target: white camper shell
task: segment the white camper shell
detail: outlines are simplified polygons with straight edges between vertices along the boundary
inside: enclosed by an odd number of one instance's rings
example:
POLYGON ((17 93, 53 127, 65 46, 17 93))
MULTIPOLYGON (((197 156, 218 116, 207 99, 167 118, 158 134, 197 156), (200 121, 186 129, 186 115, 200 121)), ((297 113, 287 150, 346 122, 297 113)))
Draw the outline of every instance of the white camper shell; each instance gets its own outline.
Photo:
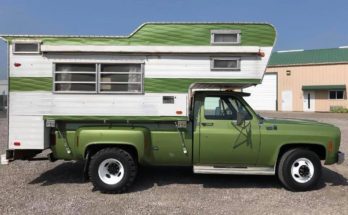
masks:
POLYGON ((191 89, 212 89, 241 88, 261 83, 275 40, 275 31, 272 25, 260 23, 145 23, 128 36, 96 36, 4 35, 0 36, 8 43, 9 65, 9 138, 8 149, 44 149, 48 147, 49 139, 48 128, 57 120, 131 120, 135 119, 148 120, 180 120, 187 119, 189 108, 189 94, 191 89))

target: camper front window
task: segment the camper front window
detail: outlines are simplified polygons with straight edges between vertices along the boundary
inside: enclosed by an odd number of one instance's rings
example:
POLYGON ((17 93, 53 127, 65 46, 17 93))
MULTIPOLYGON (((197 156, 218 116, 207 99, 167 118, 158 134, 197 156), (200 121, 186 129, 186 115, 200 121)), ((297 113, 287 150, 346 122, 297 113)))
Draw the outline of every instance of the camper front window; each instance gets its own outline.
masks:
POLYGON ((211 61, 211 70, 216 71, 236 71, 240 70, 240 58, 212 58, 211 61))
POLYGON ((227 45, 240 44, 241 42, 241 31, 239 30, 212 30, 211 33, 211 44, 222 45, 227 45))

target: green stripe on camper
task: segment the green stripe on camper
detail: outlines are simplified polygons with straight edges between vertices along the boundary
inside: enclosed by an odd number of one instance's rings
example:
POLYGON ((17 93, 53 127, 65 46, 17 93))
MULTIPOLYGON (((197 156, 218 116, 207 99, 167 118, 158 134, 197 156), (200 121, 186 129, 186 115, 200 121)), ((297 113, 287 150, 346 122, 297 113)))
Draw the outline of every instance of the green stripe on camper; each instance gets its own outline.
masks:
MULTIPOLYGON (((184 93, 188 92, 189 86, 194 83, 230 83, 244 85, 260 84, 262 80, 258 79, 192 79, 170 78, 145 78, 144 82, 145 92, 149 93, 153 92, 156 93, 167 92, 180 93, 184 93)), ((10 91, 52 91, 52 78, 46 77, 10 77, 10 91)))
POLYGON ((268 24, 258 24, 242 23, 238 24, 230 23, 149 23, 141 26, 135 33, 128 36, 120 37, 79 37, 45 36, 41 37, 29 36, 4 36, 9 41, 19 38, 31 38, 41 40, 43 44, 52 45, 172 45, 210 45, 211 34, 211 30, 241 30, 241 46, 273 46, 276 34, 274 27, 268 24))
POLYGON ((46 115, 43 117, 45 121, 46 120, 68 121, 120 121, 174 121, 183 120, 187 120, 189 119, 185 116, 76 116, 56 115, 46 115))
POLYGON ((10 77, 9 86, 9 90, 12 91, 52 91, 52 78, 48 77, 10 77))
POLYGON ((145 92, 188 92, 188 90, 191 84, 196 83, 225 83, 242 84, 240 85, 246 84, 250 85, 254 84, 258 84, 262 81, 258 79, 191 79, 169 78, 145 78, 145 92))

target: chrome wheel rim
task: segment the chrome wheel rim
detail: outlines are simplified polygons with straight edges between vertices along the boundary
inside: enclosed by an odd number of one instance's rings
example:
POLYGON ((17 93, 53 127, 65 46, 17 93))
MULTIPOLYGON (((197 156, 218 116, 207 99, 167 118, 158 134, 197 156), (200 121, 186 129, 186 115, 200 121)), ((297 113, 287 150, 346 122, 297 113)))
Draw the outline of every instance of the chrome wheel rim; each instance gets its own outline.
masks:
POLYGON ((110 185, 114 185, 118 183, 123 179, 124 175, 124 168, 122 164, 118 160, 113 158, 109 158, 100 163, 98 170, 98 174, 100 179, 106 184, 110 185))
POLYGON ((305 183, 311 180, 314 174, 314 166, 312 162, 309 159, 305 158, 300 158, 293 162, 293 163, 291 167, 291 175, 296 182, 301 183, 305 183))

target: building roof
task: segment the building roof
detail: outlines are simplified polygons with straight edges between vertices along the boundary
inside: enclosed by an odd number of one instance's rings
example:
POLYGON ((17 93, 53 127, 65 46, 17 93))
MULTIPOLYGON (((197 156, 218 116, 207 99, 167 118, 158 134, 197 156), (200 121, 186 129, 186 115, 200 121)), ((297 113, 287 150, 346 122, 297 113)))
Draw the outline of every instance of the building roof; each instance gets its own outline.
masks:
POLYGON ((322 64, 331 64, 344 63, 348 63, 348 47, 342 47, 338 48, 323 49, 307 50, 298 50, 280 51, 272 53, 268 67, 289 66, 303 65, 322 64))
POLYGON ((346 85, 342 84, 343 85, 308 85, 302 86, 302 90, 344 90, 346 89, 346 85))
POLYGON ((275 29, 272 25, 264 23, 233 23, 229 22, 223 23, 211 23, 145 23, 141 25, 132 33, 126 36, 80 36, 58 35, 0 35, 1 38, 11 43, 14 40, 27 40, 25 39, 37 40, 46 45, 168 45, 172 46, 179 45, 210 45, 211 30, 240 30, 242 37, 240 46, 273 46, 275 41, 276 33, 275 29))

